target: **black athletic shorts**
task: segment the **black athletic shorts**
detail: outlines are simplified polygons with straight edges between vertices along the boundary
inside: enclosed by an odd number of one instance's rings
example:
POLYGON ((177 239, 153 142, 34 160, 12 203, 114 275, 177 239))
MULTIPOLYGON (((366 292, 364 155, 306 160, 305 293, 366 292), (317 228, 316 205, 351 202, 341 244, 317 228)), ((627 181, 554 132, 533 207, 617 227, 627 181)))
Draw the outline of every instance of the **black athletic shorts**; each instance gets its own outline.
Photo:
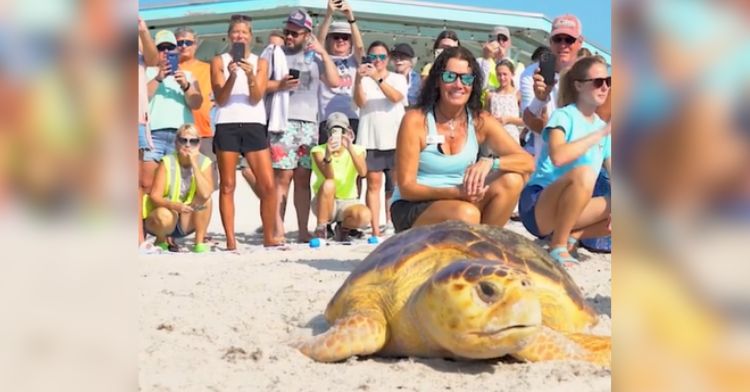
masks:
POLYGON ((216 124, 216 131, 214 136, 213 147, 214 152, 221 151, 228 151, 237 152, 243 154, 247 152, 259 151, 269 147, 268 133, 266 125, 257 123, 224 123, 220 124, 216 124))
POLYGON ((413 202, 405 200, 399 200, 391 204, 390 210, 392 222, 396 233, 398 233, 411 228, 420 215, 435 201, 433 200, 413 202))

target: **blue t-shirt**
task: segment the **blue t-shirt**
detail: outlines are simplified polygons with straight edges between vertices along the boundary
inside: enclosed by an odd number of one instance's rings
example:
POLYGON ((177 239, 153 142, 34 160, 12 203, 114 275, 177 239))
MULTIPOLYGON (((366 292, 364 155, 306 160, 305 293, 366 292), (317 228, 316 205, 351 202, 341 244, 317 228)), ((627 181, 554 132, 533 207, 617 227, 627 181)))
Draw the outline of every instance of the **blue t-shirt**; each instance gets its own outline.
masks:
POLYGON ((599 173, 605 160, 611 156, 611 136, 607 135, 598 144, 593 146, 584 154, 574 161, 558 168, 553 164, 549 155, 549 133, 554 128, 559 128, 564 131, 566 143, 573 142, 605 127, 606 123, 596 114, 592 123, 586 120, 575 104, 571 104, 554 111, 542 133, 542 137, 544 141, 537 167, 528 185, 536 185, 547 187, 572 169, 581 166, 590 166, 594 174, 599 173))

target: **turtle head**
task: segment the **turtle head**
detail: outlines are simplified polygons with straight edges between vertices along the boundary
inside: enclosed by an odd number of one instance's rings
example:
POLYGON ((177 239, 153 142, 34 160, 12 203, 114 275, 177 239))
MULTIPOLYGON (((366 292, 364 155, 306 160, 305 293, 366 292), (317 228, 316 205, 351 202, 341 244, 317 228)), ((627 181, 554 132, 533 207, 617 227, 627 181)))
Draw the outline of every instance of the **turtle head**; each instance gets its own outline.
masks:
POLYGON ((526 272, 489 260, 465 260, 455 262, 442 269, 421 286, 414 300, 414 312, 423 331, 430 336, 435 343, 459 357, 474 359, 494 358, 518 351, 526 345, 530 337, 538 331, 542 323, 541 303, 526 272))

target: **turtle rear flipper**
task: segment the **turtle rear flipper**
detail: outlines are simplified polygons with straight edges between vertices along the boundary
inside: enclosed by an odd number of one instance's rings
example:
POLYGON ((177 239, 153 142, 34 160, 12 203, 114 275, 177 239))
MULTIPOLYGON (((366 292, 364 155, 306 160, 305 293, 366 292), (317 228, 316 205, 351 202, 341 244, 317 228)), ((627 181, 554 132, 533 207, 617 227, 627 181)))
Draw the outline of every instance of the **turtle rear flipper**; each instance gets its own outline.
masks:
POLYGON ((356 355, 370 355, 382 349, 387 341, 387 328, 385 318, 381 311, 356 311, 336 320, 335 324, 327 331, 298 346, 299 350, 308 357, 321 362, 334 362, 343 360, 356 355))
POLYGON ((525 361, 534 362, 550 360, 582 360, 607 367, 611 367, 611 337, 579 333, 562 333, 547 327, 542 327, 538 334, 534 335, 524 349, 514 354, 514 356, 525 361))

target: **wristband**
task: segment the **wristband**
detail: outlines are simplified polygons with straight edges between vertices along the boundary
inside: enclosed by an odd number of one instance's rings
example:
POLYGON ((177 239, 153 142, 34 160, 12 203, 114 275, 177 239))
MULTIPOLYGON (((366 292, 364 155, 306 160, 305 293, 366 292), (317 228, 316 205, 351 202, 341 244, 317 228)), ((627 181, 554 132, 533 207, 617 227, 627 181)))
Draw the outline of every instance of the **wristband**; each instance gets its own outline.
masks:
POLYGON ((349 20, 348 21, 349 25, 350 24, 356 23, 356 17, 355 19, 349 20))
POLYGON ((546 107, 548 102, 542 101, 535 97, 531 102, 527 108, 532 113, 536 116, 539 116, 544 108, 546 107))
POLYGON ((498 157, 493 159, 492 170, 499 170, 500 168, 500 158, 498 157))
POLYGON ((187 86, 186 88, 181 86, 180 88, 181 88, 183 92, 187 92, 187 89, 188 91, 190 87, 190 83, 187 83, 186 86, 187 86))

